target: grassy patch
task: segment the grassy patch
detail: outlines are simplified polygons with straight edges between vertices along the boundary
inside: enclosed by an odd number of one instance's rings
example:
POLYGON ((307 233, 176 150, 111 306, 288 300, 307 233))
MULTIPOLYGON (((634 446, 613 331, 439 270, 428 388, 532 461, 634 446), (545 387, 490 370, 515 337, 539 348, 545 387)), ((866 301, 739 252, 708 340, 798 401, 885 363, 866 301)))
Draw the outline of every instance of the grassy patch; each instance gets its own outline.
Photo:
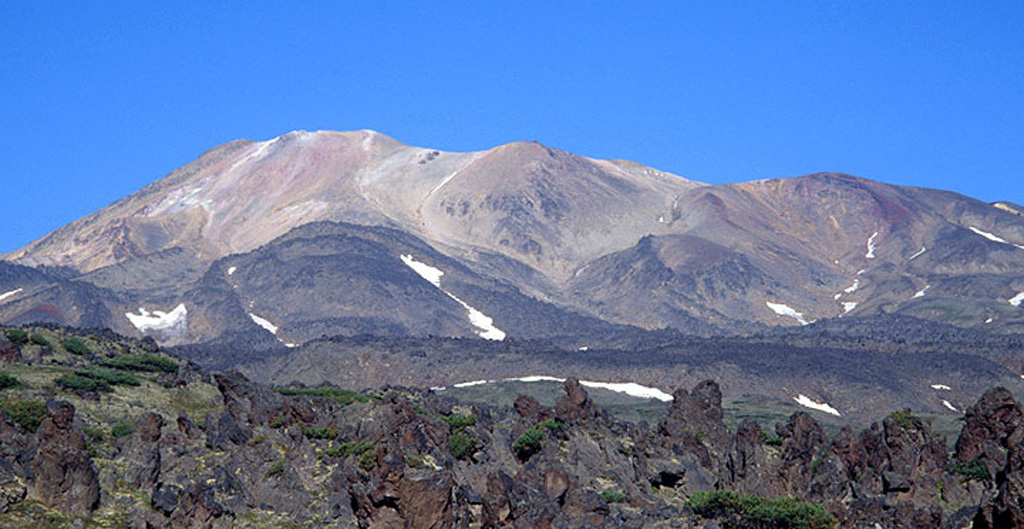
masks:
POLYGON ((309 439, 333 439, 338 436, 338 432, 336 428, 332 427, 323 427, 319 428, 315 427, 303 427, 303 434, 309 439))
POLYGON ((326 450, 325 449, 325 454, 332 457, 344 457, 355 454, 361 454, 375 449, 375 445, 370 442, 346 442, 326 450))
POLYGON ((618 491, 610 490, 600 492, 599 496, 602 501, 609 504, 614 503, 619 503, 625 501, 627 497, 624 493, 618 491))
POLYGON ((751 494, 743 494, 732 491, 695 492, 686 503, 702 518, 722 519, 726 521, 726 527, 740 529, 776 528, 781 529, 832 529, 839 522, 821 506, 791 498, 767 498, 751 494))
POLYGON ((119 421, 112 426, 111 432, 113 436, 118 438, 128 436, 134 432, 134 426, 131 422, 125 421, 119 421))
POLYGON ((28 333, 26 330, 18 328, 13 328, 5 331, 6 338, 16 344, 24 344, 28 342, 28 333))
POLYGON ((23 386, 23 384, 20 380, 15 377, 4 372, 0 372, 0 390, 14 388, 19 388, 23 386))

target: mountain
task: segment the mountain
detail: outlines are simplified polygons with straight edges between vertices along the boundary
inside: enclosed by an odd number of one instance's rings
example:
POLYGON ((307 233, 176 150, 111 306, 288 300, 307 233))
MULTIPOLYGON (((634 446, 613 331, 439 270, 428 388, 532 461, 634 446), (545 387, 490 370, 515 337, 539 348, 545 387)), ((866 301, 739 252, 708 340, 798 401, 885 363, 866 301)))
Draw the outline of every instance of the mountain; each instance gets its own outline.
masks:
POLYGON ((0 323, 21 324, 36 322, 109 329, 128 336, 148 336, 206 365, 296 380, 302 372, 323 382, 350 383, 360 370, 335 373, 323 369, 326 357, 352 367, 357 350, 375 357, 394 343, 414 344, 389 353, 377 383, 453 383, 479 376, 524 376, 527 368, 564 378, 589 373, 609 380, 628 376, 664 387, 712 376, 735 398, 748 383, 761 395, 788 402, 799 394, 837 403, 864 419, 872 403, 919 405, 937 413, 961 408, 988 386, 1013 383, 1024 370, 1019 334, 1024 328, 1024 219, 1019 206, 1006 202, 989 204, 947 191, 896 186, 834 173, 711 186, 628 161, 589 159, 533 143, 512 143, 481 152, 453 153, 408 146, 371 130, 350 132, 295 132, 264 142, 241 140, 222 145, 141 190, 9 254, 0 261, 0 323), (961 381, 956 397, 937 398, 930 386, 948 379, 961 381), (423 363, 437 351, 452 351, 462 362, 423 363), (850 354, 861 358, 829 375, 827 366, 850 354), (856 374, 858 370, 888 379, 881 385, 856 374), (450 337, 458 347, 429 345, 450 337), (699 355, 701 349, 723 352, 716 357, 699 355), (803 357, 806 369, 792 369, 803 357))

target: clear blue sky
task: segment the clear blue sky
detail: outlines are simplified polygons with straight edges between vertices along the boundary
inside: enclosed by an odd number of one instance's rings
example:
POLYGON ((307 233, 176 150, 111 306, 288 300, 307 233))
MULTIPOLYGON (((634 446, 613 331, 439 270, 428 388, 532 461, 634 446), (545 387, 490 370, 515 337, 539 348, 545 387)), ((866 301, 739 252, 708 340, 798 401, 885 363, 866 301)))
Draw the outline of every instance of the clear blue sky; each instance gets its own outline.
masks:
POLYGON ((531 140, 586 156, 629 159, 712 184, 835 170, 892 183, 952 189, 987 201, 1005 199, 1024 203, 1024 2, 531 2, 286 2, 162 2, 46 2, 10 0, 0 3, 0 177, 4 191, 0 209, 0 252, 10 251, 148 184, 216 145, 236 138, 268 139, 295 129, 374 129, 409 144, 446 150, 478 150, 515 140, 531 140))

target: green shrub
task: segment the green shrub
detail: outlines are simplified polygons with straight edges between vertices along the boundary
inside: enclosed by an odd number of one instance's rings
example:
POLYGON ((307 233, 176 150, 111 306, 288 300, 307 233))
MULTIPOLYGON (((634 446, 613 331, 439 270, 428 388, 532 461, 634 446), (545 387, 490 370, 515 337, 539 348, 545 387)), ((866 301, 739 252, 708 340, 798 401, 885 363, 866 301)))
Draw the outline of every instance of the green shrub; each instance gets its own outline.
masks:
POLYGON ((0 390, 12 388, 18 388, 24 385, 15 377, 4 372, 0 372, 0 390))
POLYGON ((107 359, 101 362, 101 366, 123 370, 162 373, 176 373, 178 369, 178 363, 172 359, 153 354, 129 354, 107 359))
POLYGON ((75 371, 75 375, 101 381, 113 386, 121 385, 126 386, 139 386, 140 382, 137 378, 129 374, 114 369, 95 367, 88 367, 90 368, 79 369, 75 371))
POLYGON ((127 436, 133 433, 134 429, 134 425, 130 422, 126 421, 119 421, 112 426, 111 432, 113 436, 118 438, 127 436))
POLYGON ((451 455, 457 459, 461 459, 472 453, 478 441, 476 438, 462 432, 453 433, 449 438, 449 447, 451 455))
POLYGON ((915 418, 910 409, 906 409, 893 412, 887 417, 901 427, 903 429, 909 431, 916 431, 915 422, 915 418))
POLYGON ((91 349, 83 339, 78 337, 67 337, 61 343, 63 348, 69 352, 78 355, 84 355, 92 353, 91 349))
POLYGON ((949 472, 962 476, 962 481, 977 480, 979 481, 990 480, 991 476, 987 468, 978 461, 975 460, 967 463, 959 463, 951 464, 948 468, 949 472))
POLYGON ((303 396, 329 399, 339 403, 344 407, 355 402, 368 402, 377 398, 375 397, 359 393, 354 391, 327 386, 319 386, 321 387, 307 388, 276 387, 275 390, 282 395, 291 396, 303 396))
POLYGON ((275 429, 280 428, 284 425, 285 421, 284 417, 280 415, 276 415, 268 422, 268 426, 275 429))
POLYGON ((7 329, 5 333, 7 338, 12 342, 18 344, 23 344, 27 343, 28 339, 28 333, 26 330, 18 328, 7 329))
POLYGON ((450 427, 450 431, 453 433, 457 432, 467 427, 475 425, 477 421, 476 417, 471 414, 451 414, 453 415, 442 416, 442 418, 450 427))
POLYGON ((33 344, 49 348, 52 348, 52 344, 46 337, 39 333, 32 333, 29 338, 29 339, 33 344))
POLYGON ((726 527, 738 529, 759 529, 763 528, 786 529, 832 529, 839 522, 821 506, 791 498, 767 498, 751 494, 743 494, 733 491, 695 492, 688 501, 688 505, 702 518, 726 519, 726 527))
POLYGON ((262 443, 266 441, 266 437, 260 433, 248 441, 248 446, 257 446, 262 443))
POLYGON ((65 389, 76 391, 83 391, 88 392, 92 391, 103 392, 109 392, 113 389, 110 384, 104 381, 82 376, 75 374, 67 374, 59 377, 54 381, 56 385, 65 389))
POLYGON ((600 492, 599 496, 602 501, 606 503, 618 503, 622 502, 626 500, 626 495, 622 492, 611 490, 600 492))
POLYGON ((358 465, 362 469, 367 471, 371 470, 375 467, 376 463, 376 454, 375 450, 367 450, 362 453, 359 459, 358 465))
POLYGON ((326 454, 332 457, 343 457, 354 454, 361 454, 375 449, 375 444, 368 442, 345 442, 325 450, 326 454))
POLYGON ((81 430, 89 443, 101 443, 104 438, 103 430, 100 428, 86 427, 81 430))
POLYGON ((556 418, 552 418, 541 422, 536 425, 539 428, 545 428, 554 433, 559 432, 566 424, 560 420, 556 418))
POLYGON ((767 432, 763 432, 762 439, 763 444, 771 446, 781 446, 784 440, 781 436, 770 434, 767 432))
POLYGON ((314 427, 303 427, 303 432, 306 437, 310 439, 333 439, 338 436, 338 432, 336 428, 332 427, 324 427, 320 428, 314 427))
POLYGON ((266 475, 267 478, 274 478, 284 474, 285 456, 281 455, 277 462, 276 462, 267 470, 266 475))
POLYGON ((27 431, 34 433, 47 413, 46 404, 39 400, 17 400, 13 401, 6 401, 0 406, 9 416, 13 421, 27 431))
POLYGON ((536 425, 527 430, 516 439, 511 447, 514 454, 520 459, 524 460, 540 449, 543 436, 543 431, 536 425))

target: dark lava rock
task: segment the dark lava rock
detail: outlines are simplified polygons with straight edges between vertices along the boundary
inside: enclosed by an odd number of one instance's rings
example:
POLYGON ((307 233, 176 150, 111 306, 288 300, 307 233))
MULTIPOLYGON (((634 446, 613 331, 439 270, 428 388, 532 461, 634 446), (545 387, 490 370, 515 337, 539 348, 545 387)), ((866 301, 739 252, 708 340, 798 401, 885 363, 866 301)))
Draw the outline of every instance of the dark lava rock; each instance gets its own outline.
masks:
POLYGON ((578 379, 571 377, 565 381, 564 386, 565 395, 559 398, 556 403, 555 412, 556 417, 564 422, 569 424, 594 417, 597 413, 597 409, 587 392, 580 384, 578 379))

